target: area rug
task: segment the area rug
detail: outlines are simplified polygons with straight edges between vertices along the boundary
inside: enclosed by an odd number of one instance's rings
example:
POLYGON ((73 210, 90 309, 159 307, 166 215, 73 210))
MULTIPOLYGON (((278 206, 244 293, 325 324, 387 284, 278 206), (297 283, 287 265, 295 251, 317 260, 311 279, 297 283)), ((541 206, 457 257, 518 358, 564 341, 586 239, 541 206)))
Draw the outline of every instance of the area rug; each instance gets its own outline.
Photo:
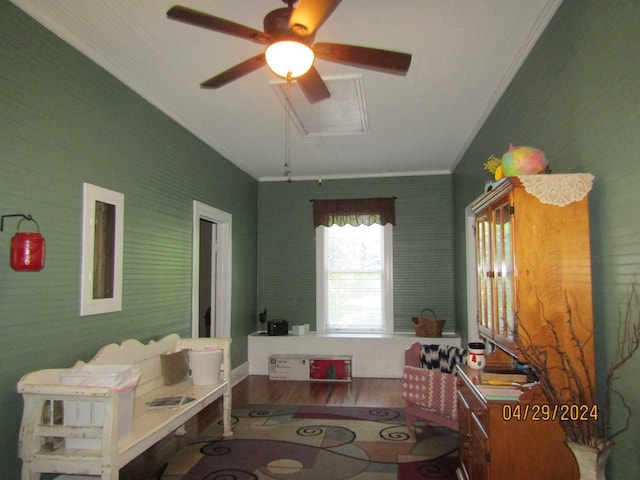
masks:
POLYGON ((398 479, 455 480, 455 471, 459 461, 457 454, 458 438, 456 433, 444 427, 426 424, 407 430, 403 409, 372 408, 360 407, 246 405, 233 408, 233 437, 222 440, 222 427, 218 424, 211 425, 200 437, 171 460, 163 476, 163 480, 353 480, 394 480, 398 479))

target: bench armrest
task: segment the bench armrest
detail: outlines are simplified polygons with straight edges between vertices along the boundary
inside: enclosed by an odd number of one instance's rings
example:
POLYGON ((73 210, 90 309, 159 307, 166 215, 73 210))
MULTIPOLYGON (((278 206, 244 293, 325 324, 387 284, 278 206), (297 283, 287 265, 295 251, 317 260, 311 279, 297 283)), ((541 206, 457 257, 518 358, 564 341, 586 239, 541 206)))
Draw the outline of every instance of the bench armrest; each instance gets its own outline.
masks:
POLYGON ((46 369, 29 373, 23 376, 17 385, 17 392, 23 394, 30 394, 58 396, 75 396, 98 397, 107 397, 111 396, 111 389, 108 387, 72 385, 64 385, 59 383, 59 374, 68 370, 64 369, 46 369))

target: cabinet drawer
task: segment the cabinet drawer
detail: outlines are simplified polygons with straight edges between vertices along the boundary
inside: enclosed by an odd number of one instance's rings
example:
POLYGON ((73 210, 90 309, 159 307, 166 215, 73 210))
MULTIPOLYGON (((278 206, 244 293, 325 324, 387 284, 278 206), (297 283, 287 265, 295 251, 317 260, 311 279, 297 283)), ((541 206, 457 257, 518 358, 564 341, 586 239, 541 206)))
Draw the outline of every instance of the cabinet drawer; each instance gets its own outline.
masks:
POLYGON ((480 430, 485 435, 483 436, 488 437, 488 418, 487 409, 471 410, 471 420, 473 423, 473 428, 480 430))
POLYGON ((487 405, 484 400, 478 397, 475 393, 465 382, 460 379, 458 385, 458 393, 465 409, 469 411, 471 422, 476 424, 483 432, 485 436, 488 436, 488 410, 487 405))

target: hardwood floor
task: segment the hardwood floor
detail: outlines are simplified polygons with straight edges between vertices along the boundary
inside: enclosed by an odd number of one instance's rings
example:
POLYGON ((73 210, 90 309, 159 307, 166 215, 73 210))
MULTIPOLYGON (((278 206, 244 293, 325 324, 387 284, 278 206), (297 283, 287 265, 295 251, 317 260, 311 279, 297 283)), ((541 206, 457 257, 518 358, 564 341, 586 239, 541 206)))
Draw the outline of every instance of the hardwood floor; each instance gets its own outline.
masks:
POLYGON ((293 381, 270 381, 267 376, 250 376, 232 389, 233 405, 250 404, 316 405, 402 407, 404 403, 401 395, 402 379, 394 379, 355 378, 350 382, 315 382, 293 381))
MULTIPOLYGON (((350 382, 272 381, 266 376, 249 376, 232 388, 232 405, 253 404, 359 406, 386 407, 404 407, 404 402, 401 395, 402 379, 355 378, 350 382)), ((157 479, 167 461, 183 448, 211 423, 221 418, 222 401, 218 400, 185 425, 187 433, 182 436, 170 435, 120 470, 120 480, 130 480, 157 479)))

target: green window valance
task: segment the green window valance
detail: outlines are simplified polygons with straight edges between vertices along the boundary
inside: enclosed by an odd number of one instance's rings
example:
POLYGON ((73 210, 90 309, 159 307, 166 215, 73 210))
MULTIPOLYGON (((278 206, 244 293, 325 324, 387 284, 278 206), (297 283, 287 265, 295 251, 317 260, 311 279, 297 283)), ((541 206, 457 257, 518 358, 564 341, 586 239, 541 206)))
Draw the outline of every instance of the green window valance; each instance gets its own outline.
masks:
POLYGON ((313 200, 313 217, 314 229, 321 225, 329 227, 333 225, 343 226, 348 225, 356 226, 377 224, 384 225, 388 223, 395 224, 395 197, 388 198, 341 199, 329 200, 313 200))

